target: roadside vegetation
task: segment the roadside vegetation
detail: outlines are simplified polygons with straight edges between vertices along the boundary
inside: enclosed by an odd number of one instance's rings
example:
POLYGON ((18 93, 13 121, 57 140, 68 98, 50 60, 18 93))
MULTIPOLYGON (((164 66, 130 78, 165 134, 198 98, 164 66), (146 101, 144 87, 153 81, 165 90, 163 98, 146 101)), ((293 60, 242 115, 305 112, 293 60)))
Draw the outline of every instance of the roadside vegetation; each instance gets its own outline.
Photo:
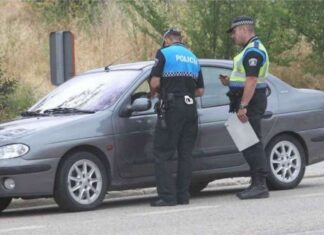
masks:
POLYGON ((72 31, 75 35, 76 69, 77 73, 93 68, 104 66, 113 63, 120 63, 153 59, 155 55, 155 50, 161 45, 161 33, 170 26, 174 26, 182 30, 185 42, 200 58, 218 58, 231 59, 239 48, 235 47, 225 32, 229 25, 231 19, 235 16, 244 14, 252 16, 256 21, 257 32, 268 49, 271 61, 271 72, 296 87, 303 87, 324 90, 324 39, 324 0, 203 0, 199 1, 195 0, 92 0, 76 1, 54 0, 5 0, 0 2, 0 93, 1 103, 0 120, 10 119, 26 109, 39 98, 54 88, 50 83, 49 54, 49 33, 55 31, 72 31))

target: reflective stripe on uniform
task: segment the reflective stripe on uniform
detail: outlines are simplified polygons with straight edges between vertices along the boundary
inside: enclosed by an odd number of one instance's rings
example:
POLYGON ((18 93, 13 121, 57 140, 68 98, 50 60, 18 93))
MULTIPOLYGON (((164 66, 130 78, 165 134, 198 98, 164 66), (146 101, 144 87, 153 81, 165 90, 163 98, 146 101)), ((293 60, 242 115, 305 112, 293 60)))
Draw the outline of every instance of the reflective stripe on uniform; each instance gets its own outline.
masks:
POLYGON ((264 88, 268 86, 265 82, 267 74, 268 76, 269 60, 268 55, 266 50, 262 43, 258 40, 257 41, 253 41, 248 44, 238 55, 236 55, 233 61, 234 64, 232 73, 230 77, 230 79, 229 86, 237 88, 238 87, 244 87, 246 79, 246 72, 243 63, 243 59, 247 51, 252 49, 261 51, 264 55, 262 55, 265 60, 263 64, 260 69, 256 88, 264 88))
MULTIPOLYGON (((245 83, 233 81, 230 81, 229 86, 229 87, 234 88, 244 88, 245 84, 245 83)), ((256 89, 265 88, 267 87, 267 84, 265 83, 257 83, 256 88, 256 89)))

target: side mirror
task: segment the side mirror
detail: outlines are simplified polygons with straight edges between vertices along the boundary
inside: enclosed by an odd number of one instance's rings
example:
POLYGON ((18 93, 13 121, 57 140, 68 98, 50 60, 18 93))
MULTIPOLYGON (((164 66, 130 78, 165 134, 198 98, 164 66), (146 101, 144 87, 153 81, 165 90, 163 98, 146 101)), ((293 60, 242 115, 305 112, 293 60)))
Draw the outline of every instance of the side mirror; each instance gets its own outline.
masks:
POLYGON ((139 99, 135 99, 133 103, 131 105, 127 105, 123 110, 122 109, 121 116, 125 117, 130 116, 133 112, 137 112, 146 111, 150 109, 151 107, 151 100, 150 100, 147 98, 137 98, 139 99))
POLYGON ((137 98, 139 99, 135 99, 132 105, 131 104, 132 111, 140 112, 141 111, 146 111, 150 109, 151 107, 151 100, 147 98, 137 98))

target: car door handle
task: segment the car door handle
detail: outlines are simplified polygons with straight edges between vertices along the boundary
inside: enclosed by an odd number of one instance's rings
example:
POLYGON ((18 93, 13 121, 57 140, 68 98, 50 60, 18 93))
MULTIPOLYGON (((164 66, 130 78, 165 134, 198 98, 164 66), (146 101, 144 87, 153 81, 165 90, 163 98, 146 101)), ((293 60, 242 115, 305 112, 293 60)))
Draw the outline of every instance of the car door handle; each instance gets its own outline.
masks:
POLYGON ((273 113, 271 111, 267 111, 262 115, 262 119, 268 119, 272 117, 273 113))

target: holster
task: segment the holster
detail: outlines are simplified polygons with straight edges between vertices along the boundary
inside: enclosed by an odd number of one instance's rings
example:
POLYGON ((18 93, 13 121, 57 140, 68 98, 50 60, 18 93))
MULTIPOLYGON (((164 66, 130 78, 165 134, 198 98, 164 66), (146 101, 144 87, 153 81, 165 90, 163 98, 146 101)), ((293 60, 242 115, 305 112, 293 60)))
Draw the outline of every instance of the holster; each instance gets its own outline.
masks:
POLYGON ((240 102, 241 104, 241 99, 243 94, 243 90, 231 90, 227 92, 227 96, 229 97, 230 103, 229 112, 237 112, 239 110, 240 102))
POLYGON ((162 128, 166 128, 165 114, 166 112, 166 102, 163 100, 161 99, 155 104, 154 109, 157 114, 158 119, 160 120, 161 126, 162 128))

